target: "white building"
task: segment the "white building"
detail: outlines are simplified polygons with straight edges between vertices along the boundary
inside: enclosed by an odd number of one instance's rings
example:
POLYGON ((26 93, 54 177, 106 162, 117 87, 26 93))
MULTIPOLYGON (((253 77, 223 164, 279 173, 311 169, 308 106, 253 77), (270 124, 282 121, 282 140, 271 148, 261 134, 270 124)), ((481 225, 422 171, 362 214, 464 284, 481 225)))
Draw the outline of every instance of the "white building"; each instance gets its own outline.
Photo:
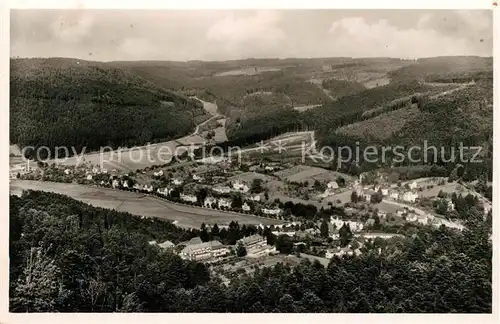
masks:
POLYGON ((214 191, 220 194, 226 194, 231 192, 231 189, 229 187, 225 186, 221 187, 214 187, 213 190, 214 191))
POLYGON ((404 237, 404 236, 400 234, 390 233, 375 232, 372 232, 368 233, 362 233, 356 234, 353 236, 358 237, 362 237, 368 239, 382 238, 383 239, 389 239, 393 237, 404 237))
POLYGON ((418 216, 416 214, 412 213, 406 215, 406 220, 410 222, 416 222, 418 220, 418 216))
POLYGON ((122 186, 124 188, 128 188, 129 186, 128 185, 128 181, 123 181, 122 186))
POLYGON ((160 177, 163 176, 164 172, 163 174, 163 170, 159 170, 161 171, 155 172, 152 174, 156 177, 160 177))
POLYGON ((242 206, 243 211, 250 211, 251 209, 249 205, 245 202, 242 206))
POLYGON ((258 195, 256 195, 250 198, 250 199, 254 201, 260 201, 261 199, 262 198, 258 195))
POLYGON ((242 243, 245 248, 246 248, 248 253, 251 253, 253 249, 254 250, 264 246, 268 244, 267 243, 266 239, 262 236, 257 234, 246 237, 242 238, 243 239, 238 240, 237 244, 242 243))
POLYGON ((245 193, 249 191, 249 187, 245 184, 237 180, 237 181, 232 184, 234 190, 245 193))
POLYGON ((93 178, 91 174, 88 174, 86 177, 87 180, 92 180, 92 178, 93 178))
POLYGON ((71 170, 69 169, 65 169, 64 172, 67 176, 68 175, 71 173, 71 170))
POLYGON ((179 254, 183 259, 198 261, 207 262, 213 262, 230 253, 230 249, 218 241, 209 241, 211 242, 200 243, 186 246, 179 254))
POLYGON ((385 188, 381 189, 381 192, 383 196, 387 196, 389 194, 389 190, 385 188))
POLYGON ((418 197, 418 194, 415 192, 408 191, 404 193, 401 199, 404 201, 409 202, 410 202, 414 203, 418 197))
POLYGON ((196 181, 201 181, 202 179, 201 177, 196 174, 193 174, 192 177, 193 180, 196 181))
POLYGON ((197 197, 193 195, 189 195, 188 193, 188 195, 181 193, 180 195, 180 199, 184 201, 190 202, 194 203, 197 202, 197 197))
POLYGON ((154 189, 152 185, 144 185, 143 190, 147 191, 148 192, 153 192, 154 189))
POLYGON ((417 222, 423 225, 427 225, 429 222, 429 221, 428 217, 424 216, 425 215, 421 215, 417 217, 417 222))
POLYGON ((92 167, 92 172, 93 174, 97 174, 100 173, 98 168, 94 167, 93 169, 92 167))
POLYGON ((180 185, 184 182, 182 180, 178 179, 173 179, 172 182, 174 185, 180 185))
POLYGON ((228 199, 220 198, 222 199, 219 199, 217 203, 218 203, 218 207, 221 208, 223 207, 227 208, 231 208, 231 201, 228 199))
POLYGON ((133 189, 138 190, 143 190, 143 189, 142 185, 141 185, 137 183, 135 185, 134 183, 133 189))
POLYGON ((347 224, 352 232, 359 232, 363 229, 364 225, 362 223, 354 221, 346 221, 342 220, 337 217, 335 218, 332 216, 331 215, 330 222, 331 224, 335 225, 336 229, 340 229, 344 224, 347 224))
POLYGON ((414 181, 410 183, 409 182, 408 187, 412 190, 416 189, 418 185, 416 181, 414 181))
POLYGON ((163 249, 166 249, 175 247, 175 244, 170 241, 166 240, 168 241, 166 241, 162 243, 158 244, 159 247, 163 249))
POLYGON ((262 211, 264 214, 271 215, 278 215, 282 213, 281 209, 277 208, 263 208, 262 211))
POLYGON ((267 171, 274 171, 274 167, 270 166, 266 166, 264 169, 267 171))
POLYGON ((213 197, 206 197, 204 201, 204 207, 209 208, 213 207, 212 206, 212 204, 217 204, 217 199, 213 197))
POLYGON ((168 196, 173 189, 168 188, 164 188, 162 189, 158 188, 157 191, 160 194, 164 196, 168 196))
POLYGON ((335 181, 331 181, 327 184, 327 188, 332 189, 338 189, 339 187, 337 182, 335 181))
POLYGON ((101 171, 103 174, 107 174, 108 172, 109 171, 105 168, 101 169, 101 171))
POLYGON ((395 191, 390 193, 390 198, 395 199, 393 200, 398 200, 399 198, 399 193, 395 191))

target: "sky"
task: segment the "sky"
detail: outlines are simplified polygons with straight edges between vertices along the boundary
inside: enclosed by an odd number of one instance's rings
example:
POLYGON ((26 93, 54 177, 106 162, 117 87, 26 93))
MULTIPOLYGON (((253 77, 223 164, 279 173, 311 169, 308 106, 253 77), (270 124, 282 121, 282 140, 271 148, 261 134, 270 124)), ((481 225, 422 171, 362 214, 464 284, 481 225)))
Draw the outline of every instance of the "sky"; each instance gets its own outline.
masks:
POLYGON ((380 57, 411 58, 456 55, 493 56, 493 22, 492 11, 480 10, 339 10, 329 9, 325 10, 172 10, 11 10, 11 56, 28 57, 66 57, 102 61, 135 60, 164 60, 181 61, 196 60, 215 61, 247 58, 380 57))

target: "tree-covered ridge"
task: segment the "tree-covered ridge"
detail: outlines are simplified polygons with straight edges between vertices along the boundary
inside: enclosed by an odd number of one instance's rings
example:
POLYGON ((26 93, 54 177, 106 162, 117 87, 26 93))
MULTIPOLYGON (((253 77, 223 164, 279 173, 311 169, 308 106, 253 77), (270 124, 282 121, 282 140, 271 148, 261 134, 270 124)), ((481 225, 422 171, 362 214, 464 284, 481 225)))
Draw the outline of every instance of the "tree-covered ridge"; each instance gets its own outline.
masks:
POLYGON ((492 272, 491 217, 484 221, 482 213, 475 208, 470 208, 466 230, 462 232, 441 228, 423 228, 410 237, 368 241, 364 253, 359 256, 334 257, 326 268, 317 262, 303 261, 295 267, 279 263, 274 267, 257 269, 252 273, 234 277, 225 284, 202 264, 184 261, 174 254, 147 243, 150 239, 179 241, 190 238, 191 234, 176 227, 169 222, 144 218, 93 207, 61 195, 28 191, 21 198, 10 196, 10 310, 15 312, 78 311, 113 312, 365 312, 492 313, 492 272))
POLYGON ((116 147, 143 144, 148 141, 158 141, 167 140, 187 134, 194 129, 194 118, 205 113, 201 103, 171 91, 159 88, 144 80, 123 70, 108 67, 103 63, 69 59, 52 58, 52 59, 11 59, 10 114, 10 130, 11 142, 18 143, 22 147, 31 145, 36 147, 43 146, 53 148, 57 146, 76 147, 78 151, 85 146, 90 150, 109 145, 116 147))

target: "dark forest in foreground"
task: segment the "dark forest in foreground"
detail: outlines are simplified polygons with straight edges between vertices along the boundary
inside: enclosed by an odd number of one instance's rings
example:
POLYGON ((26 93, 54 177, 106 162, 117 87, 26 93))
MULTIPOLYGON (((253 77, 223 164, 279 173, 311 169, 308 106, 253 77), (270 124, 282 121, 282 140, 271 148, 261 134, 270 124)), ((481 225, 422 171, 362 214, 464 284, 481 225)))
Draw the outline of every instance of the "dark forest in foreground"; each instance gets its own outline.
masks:
POLYGON ((491 219, 483 221, 483 214, 471 207, 466 230, 458 232, 442 228, 424 228, 413 236, 389 241, 380 255, 375 240, 373 250, 358 256, 334 257, 326 268, 317 262, 303 261, 296 267, 280 264, 270 268, 258 269, 251 275, 245 274, 233 279, 227 286, 211 275, 209 269, 203 264, 185 261, 173 253, 148 244, 149 240, 168 239, 176 243, 196 235, 196 231, 185 231, 166 221, 148 219, 90 206, 62 195, 29 191, 20 197, 10 196, 10 311, 17 312, 270 312, 428 312, 490 313, 492 309, 492 271, 491 219))

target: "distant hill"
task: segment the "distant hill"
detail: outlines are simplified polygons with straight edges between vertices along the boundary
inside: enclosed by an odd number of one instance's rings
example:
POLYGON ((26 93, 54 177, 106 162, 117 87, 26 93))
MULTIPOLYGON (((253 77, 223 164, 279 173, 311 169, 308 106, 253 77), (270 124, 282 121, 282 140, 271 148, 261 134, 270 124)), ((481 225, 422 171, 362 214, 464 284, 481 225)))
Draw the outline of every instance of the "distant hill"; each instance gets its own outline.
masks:
POLYGON ((194 129, 194 119, 205 113, 201 103, 172 91, 163 89, 123 69, 112 68, 104 63, 62 58, 50 58, 48 59, 11 59, 10 112, 10 141, 21 146, 46 146, 52 149, 57 146, 75 147, 79 153, 84 146, 87 152, 108 145, 112 147, 142 145, 149 141, 156 142, 170 139, 188 134, 194 129))

